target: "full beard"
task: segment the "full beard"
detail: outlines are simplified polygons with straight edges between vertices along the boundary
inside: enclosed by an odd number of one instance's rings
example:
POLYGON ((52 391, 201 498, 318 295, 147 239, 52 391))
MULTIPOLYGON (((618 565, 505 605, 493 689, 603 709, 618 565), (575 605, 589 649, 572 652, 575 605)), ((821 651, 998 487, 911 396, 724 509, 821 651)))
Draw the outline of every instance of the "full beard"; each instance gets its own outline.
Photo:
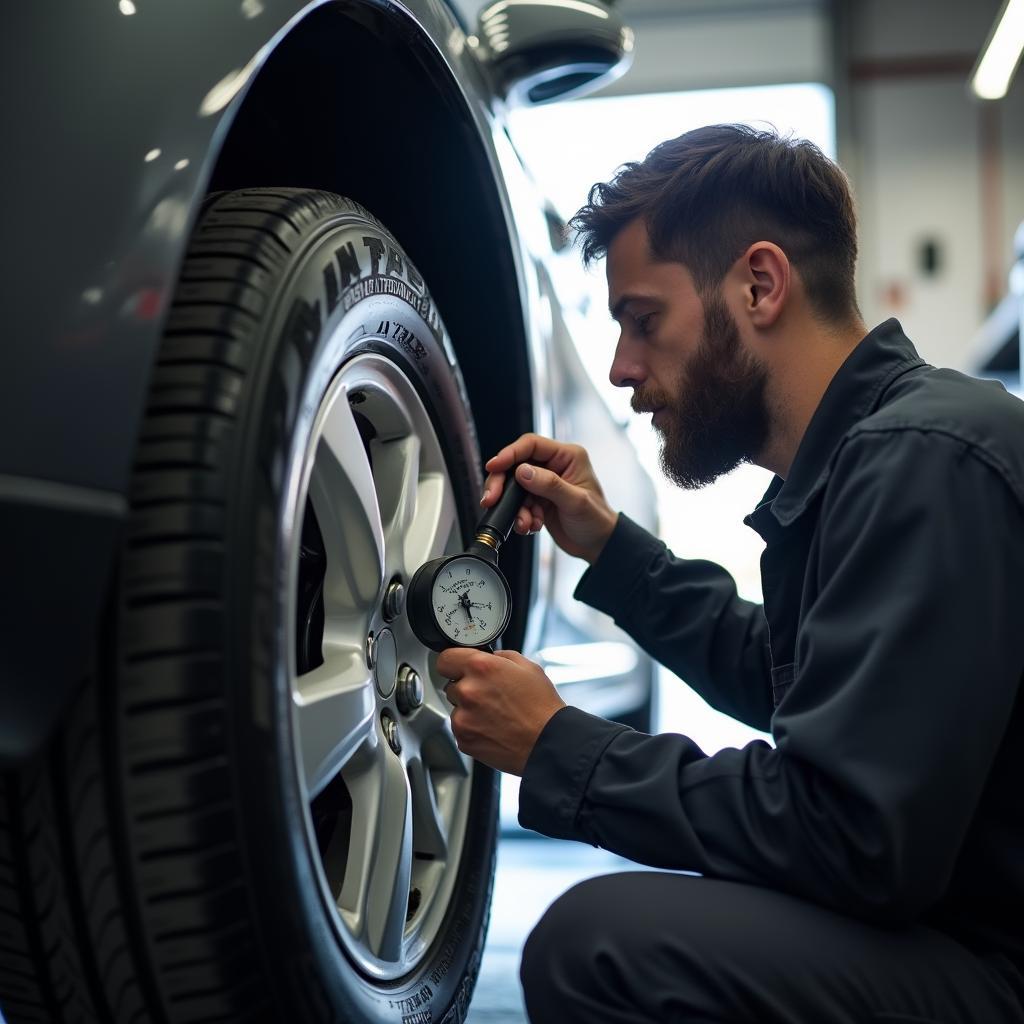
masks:
POLYGON ((637 388, 631 402, 636 412, 663 408, 658 429, 662 435, 661 466, 667 477, 681 488, 692 490, 705 486, 741 464, 749 462, 766 446, 770 423, 765 393, 767 372, 759 362, 742 348, 738 327, 720 295, 714 294, 705 301, 703 332, 695 352, 682 369, 674 394, 658 393, 637 388))

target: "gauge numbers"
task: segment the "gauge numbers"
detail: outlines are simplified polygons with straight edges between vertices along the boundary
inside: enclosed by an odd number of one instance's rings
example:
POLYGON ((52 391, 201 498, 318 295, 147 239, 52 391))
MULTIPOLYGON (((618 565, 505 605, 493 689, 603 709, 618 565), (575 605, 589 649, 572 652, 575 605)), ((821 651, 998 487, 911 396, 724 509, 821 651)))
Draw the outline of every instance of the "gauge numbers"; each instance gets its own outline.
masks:
POLYGON ((434 578, 432 590, 432 610, 439 629, 453 642, 466 646, 480 646, 494 641, 504 629, 507 622, 509 607, 506 588, 495 567, 478 557, 467 555, 454 558, 443 565, 434 578))

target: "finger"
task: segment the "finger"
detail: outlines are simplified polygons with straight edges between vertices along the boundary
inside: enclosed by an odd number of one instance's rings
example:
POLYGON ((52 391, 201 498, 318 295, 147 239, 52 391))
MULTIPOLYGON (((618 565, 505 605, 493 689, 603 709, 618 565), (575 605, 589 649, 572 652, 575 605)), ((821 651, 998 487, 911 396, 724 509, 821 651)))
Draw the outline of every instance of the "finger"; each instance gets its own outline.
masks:
POLYGON ((485 463, 485 469, 494 472, 505 472, 518 462, 529 460, 545 462, 552 458, 564 445, 554 439, 534 433, 526 433, 511 444, 506 446, 485 463))
POLYGON ((579 507, 586 499, 586 493, 583 489, 567 483, 562 477, 548 469, 528 464, 521 464, 516 471, 516 480, 531 494, 549 501, 558 509, 565 510, 579 507))
POLYGON ((480 506, 489 507, 495 505, 504 491, 505 486, 508 476, 506 473, 491 473, 486 478, 480 502, 480 506))
POLYGON ((503 472, 508 469, 518 461, 534 456, 534 450, 536 442, 540 435, 528 433, 522 435, 513 443, 505 446, 485 463, 485 469, 494 472, 503 472))
POLYGON ((455 680, 450 680, 443 688, 445 697, 454 708, 458 704, 457 695, 457 684, 455 680))
MULTIPOLYGON (((544 521, 544 507, 541 501, 533 500, 525 504, 518 510, 517 518, 512 524, 519 533, 525 534, 538 531, 542 528, 544 521)), ((486 508, 491 507, 497 503, 504 490, 507 474, 503 473, 489 474, 486 479, 480 505, 486 508)))
POLYGON ((511 649, 500 649, 493 652, 495 657, 499 657, 517 664, 528 665, 533 664, 531 661, 519 652, 511 649))
POLYGON ((543 508, 539 502, 531 501, 519 508, 513 524, 516 533, 525 536, 537 532, 543 527, 544 519, 543 508))
POLYGON ((480 500, 480 504, 485 507, 489 507, 496 503, 503 492, 506 473, 489 473, 485 480, 482 496, 480 500))
POLYGON ((530 516, 530 532, 535 533, 540 531, 544 524, 544 510, 539 502, 532 502, 528 505, 527 510, 530 516))
MULTIPOLYGON (((527 434, 492 458, 484 465, 489 471, 485 479, 480 505, 490 508, 498 501, 504 490, 507 477, 506 470, 519 463, 530 462, 551 464, 553 470, 563 472, 571 463, 577 446, 566 445, 541 435, 527 434)), ((517 479, 522 481, 517 472, 517 479)))
POLYGON ((451 647, 441 652, 438 656, 436 663, 438 673, 448 679, 457 681, 465 673, 467 662, 476 652, 470 648, 451 647))

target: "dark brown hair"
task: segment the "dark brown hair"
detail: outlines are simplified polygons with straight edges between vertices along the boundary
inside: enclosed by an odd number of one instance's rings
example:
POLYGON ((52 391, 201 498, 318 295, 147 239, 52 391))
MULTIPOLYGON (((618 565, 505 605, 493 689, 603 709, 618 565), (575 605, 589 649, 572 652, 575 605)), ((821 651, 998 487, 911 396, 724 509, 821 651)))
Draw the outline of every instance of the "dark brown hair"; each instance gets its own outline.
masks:
POLYGON ((716 288, 730 267, 754 241, 767 240, 780 246, 800 275, 813 310, 832 323, 857 314, 854 279, 857 250, 855 209, 846 175, 812 143, 737 124, 704 126, 656 146, 643 161, 624 164, 610 181, 592 186, 587 203, 571 220, 586 264, 604 255, 618 231, 639 216, 646 221, 654 258, 682 262, 690 271, 701 296, 716 288))

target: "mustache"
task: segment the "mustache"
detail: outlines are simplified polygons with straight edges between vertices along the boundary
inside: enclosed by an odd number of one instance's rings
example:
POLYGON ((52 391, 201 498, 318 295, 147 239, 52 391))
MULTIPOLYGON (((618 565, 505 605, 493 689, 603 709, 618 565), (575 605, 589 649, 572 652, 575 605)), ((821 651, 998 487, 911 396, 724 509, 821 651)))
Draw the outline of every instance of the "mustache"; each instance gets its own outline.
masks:
POLYGON ((650 413, 668 405, 670 401, 667 395, 635 389, 630 400, 630 405, 633 411, 638 414, 650 413))

